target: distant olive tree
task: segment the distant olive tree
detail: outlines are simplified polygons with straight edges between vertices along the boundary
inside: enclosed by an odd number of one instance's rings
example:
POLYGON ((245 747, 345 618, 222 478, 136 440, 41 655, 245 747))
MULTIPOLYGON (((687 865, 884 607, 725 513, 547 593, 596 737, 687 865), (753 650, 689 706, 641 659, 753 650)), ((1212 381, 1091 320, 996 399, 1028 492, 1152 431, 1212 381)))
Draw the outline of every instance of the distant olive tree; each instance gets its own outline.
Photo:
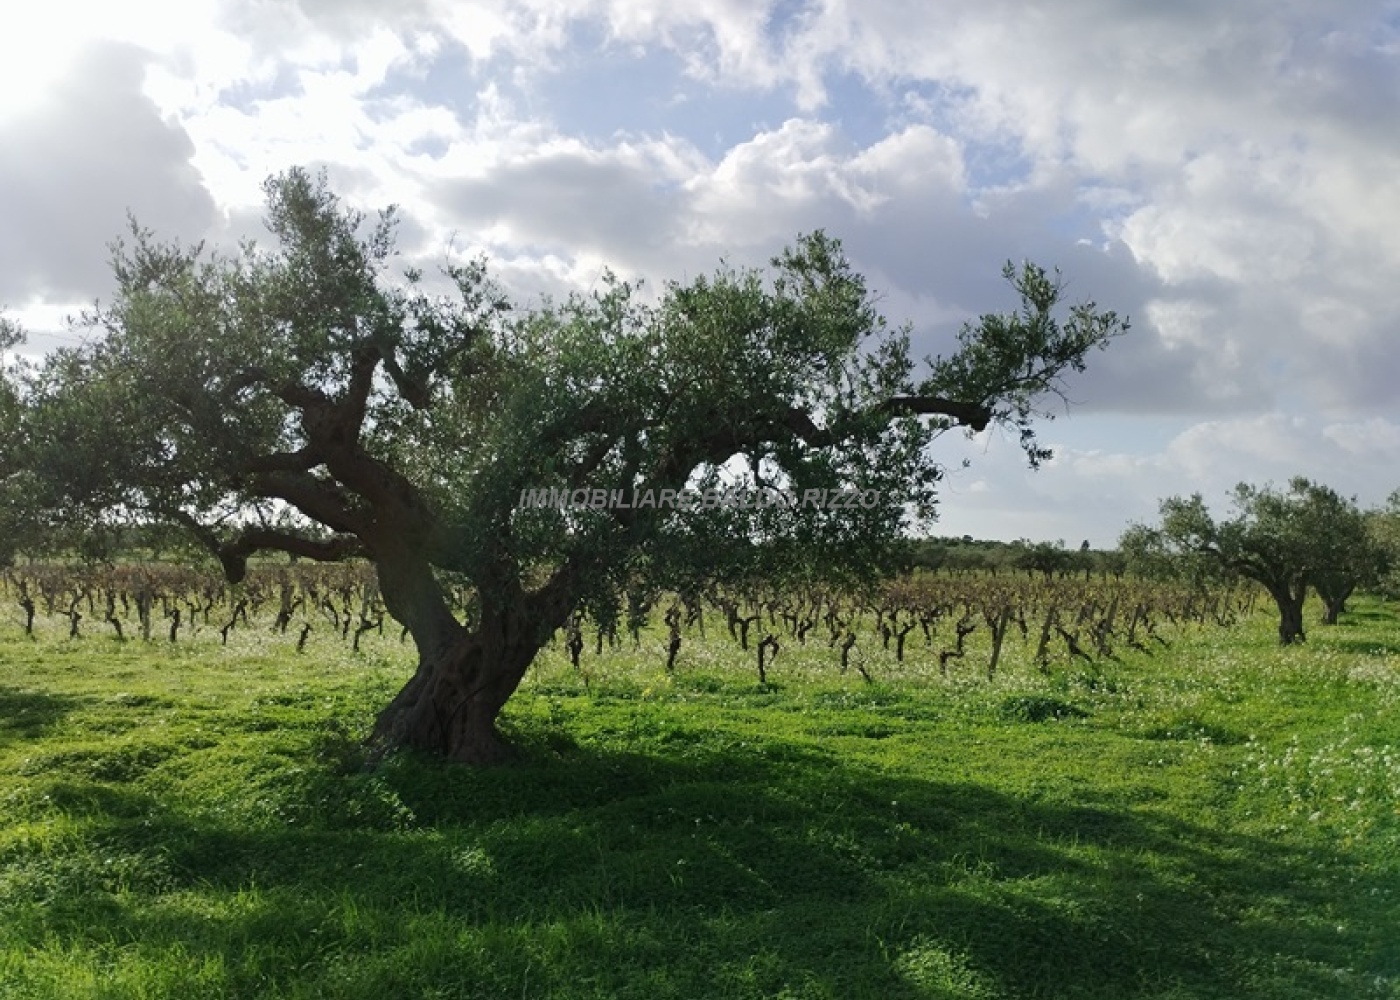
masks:
POLYGON ((1143 579, 1158 581, 1175 581, 1203 591, 1238 578, 1238 574, 1231 571, 1218 558, 1199 551, 1191 551, 1169 544, 1159 528, 1141 524, 1130 524, 1120 535, 1117 551, 1124 572, 1143 579))
POLYGON ((6 360, 6 353, 24 341, 24 331, 14 322, 0 315, 0 568, 9 565, 20 546, 22 529, 20 514, 23 508, 19 502, 21 473, 19 462, 19 450, 21 410, 15 367, 6 360))
POLYGON ((1400 598, 1400 488, 1390 494, 1383 506, 1367 511, 1366 518, 1368 533, 1374 547, 1373 558, 1373 567, 1376 577, 1375 585, 1384 596, 1391 599, 1400 598))
POLYGON ((1033 542, 1023 539, 1016 543, 1017 551, 1014 560, 1015 567, 1032 576, 1038 572, 1047 580, 1052 578, 1057 574, 1063 574, 1074 567, 1074 561, 1071 553, 1066 550, 1062 540, 1033 542))
POLYGON ((1390 560, 1389 552, 1373 535, 1365 515, 1358 513, 1361 523, 1359 527, 1352 525, 1350 529, 1358 538, 1337 563, 1319 568, 1312 576, 1312 585, 1324 604, 1323 625, 1335 625, 1349 600, 1359 588, 1381 588, 1390 560))
POLYGON ((1211 564, 1260 583, 1275 601, 1280 615, 1279 640, 1285 645, 1305 640, 1302 610, 1309 588, 1317 588, 1327 606, 1326 621, 1334 622, 1347 596, 1366 578, 1368 554, 1372 549, 1364 518, 1355 501, 1346 499, 1327 487, 1299 477, 1292 479, 1286 491, 1240 483, 1232 493, 1233 517, 1217 520, 1209 512, 1201 495, 1167 498, 1160 503, 1161 523, 1155 527, 1133 525, 1124 533, 1119 547, 1129 555, 1130 563, 1162 569, 1174 566, 1178 572, 1198 573, 1211 564))

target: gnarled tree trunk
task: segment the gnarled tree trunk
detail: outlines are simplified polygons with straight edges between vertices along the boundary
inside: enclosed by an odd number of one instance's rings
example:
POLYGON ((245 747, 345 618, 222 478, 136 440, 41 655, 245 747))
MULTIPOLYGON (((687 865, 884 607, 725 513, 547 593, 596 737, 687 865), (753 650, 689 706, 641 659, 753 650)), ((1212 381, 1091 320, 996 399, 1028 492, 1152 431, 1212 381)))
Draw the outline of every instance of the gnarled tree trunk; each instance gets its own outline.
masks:
POLYGON ((1289 645, 1306 640, 1303 623, 1303 606, 1306 596, 1306 587, 1299 588, 1296 594, 1287 587, 1272 587, 1268 589, 1275 600, 1280 614, 1279 635, 1281 645, 1289 645))
POLYGON ((517 643, 505 649, 479 632, 462 635, 459 641, 441 650, 421 652, 417 672, 377 718, 372 739, 380 747, 410 746, 468 764, 498 764, 514 756, 514 750, 498 731, 495 723, 502 708, 516 689, 539 647, 529 643, 517 643))
POLYGON ((1339 615, 1347 610, 1346 603, 1354 590, 1354 584, 1337 587, 1317 587, 1319 595, 1323 599, 1325 611, 1322 621, 1323 625, 1334 625, 1338 623, 1339 615))
POLYGON ((370 740, 379 753, 406 745, 468 764, 496 764, 515 757, 515 750, 499 733, 496 723, 501 710, 519 686, 528 667, 556 629, 566 624, 573 607, 570 572, 560 573, 541 591, 527 593, 511 578, 480 588, 480 611, 473 629, 466 628, 452 615, 428 564, 379 563, 380 590, 389 611, 409 628, 420 656, 415 674, 377 718, 370 740))

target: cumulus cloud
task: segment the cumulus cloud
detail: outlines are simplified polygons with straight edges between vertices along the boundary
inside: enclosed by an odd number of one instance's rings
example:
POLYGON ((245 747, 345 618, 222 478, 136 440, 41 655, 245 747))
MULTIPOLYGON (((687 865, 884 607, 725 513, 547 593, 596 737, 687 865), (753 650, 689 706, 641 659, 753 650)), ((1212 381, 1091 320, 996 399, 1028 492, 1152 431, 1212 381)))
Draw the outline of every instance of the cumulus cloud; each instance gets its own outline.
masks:
POLYGON ((1400 483, 1400 422, 1379 416, 1357 421, 1326 422, 1297 413, 1270 412, 1196 422, 1159 418, 1137 418, 1128 424, 1101 415, 1079 419, 1066 439, 1067 424, 1047 427, 1044 439, 1055 447, 1056 458, 1037 472, 1028 471, 1014 443, 991 430, 967 442, 945 437, 939 444, 951 468, 942 502, 942 531, 990 537, 1067 538, 1085 534, 1095 546, 1111 546, 1129 522, 1155 522, 1160 498, 1199 492, 1213 509, 1224 510, 1232 487, 1241 482, 1282 485, 1299 474, 1356 497, 1363 507, 1378 506, 1400 483), (973 464, 966 470, 956 468, 964 457, 973 464))
POLYGON ((1392 77, 1394 32, 1362 5, 1342 5, 1325 14, 1306 4, 1174 5, 1071 2, 1043 12, 1008 3, 958 2, 927 10, 886 2, 788 7, 713 0, 680 6, 620 0, 455 5, 422 0, 390 23, 365 4, 306 3, 226 8, 221 27, 251 46, 243 75, 275 58, 294 66, 295 85, 238 106, 219 101, 186 119, 211 187, 253 203, 261 176, 290 162, 328 162, 367 200, 398 200, 425 233, 424 249, 457 241, 502 256, 516 276, 574 274, 587 283, 603 263, 653 277, 695 273, 718 259, 759 263, 798 231, 821 227, 842 236, 893 306, 925 330, 920 346, 937 349, 962 317, 1006 303, 997 275, 1001 260, 1027 258, 1064 266, 1072 288, 1134 317, 1136 328, 1083 382, 1088 405, 1154 412, 1241 412, 1302 397, 1319 406, 1383 407, 1396 365, 1385 349, 1395 329, 1385 284, 1400 248, 1384 220, 1400 209, 1394 138, 1365 115, 1339 113, 1351 97, 1368 107, 1392 77), (790 92, 794 114, 710 155, 686 132, 580 138, 536 104, 530 82, 572 65, 588 44, 671 51, 679 73, 720 88, 790 92), (836 73, 862 80, 890 125, 864 145, 824 110, 836 73), (436 104, 408 84, 452 57, 469 59, 476 91, 436 104))
MULTIPOLYGON (((1060 266, 1068 295, 1131 315, 1134 329, 1070 384, 1076 417, 1057 462, 1028 479, 1013 443, 986 438, 949 450, 976 463, 949 481, 949 509, 987 511, 987 533, 1071 538, 1083 523, 1151 515, 1159 495, 1311 473, 1345 490, 1382 495, 1395 458, 1394 387, 1400 380, 1400 313, 1391 288, 1400 259, 1400 132, 1393 128, 1400 31, 1393 4, 1247 0, 1231 4, 1072 0, 1035 10, 1009 0, 802 2, 607 0, 413 0, 390 8, 364 0, 192 0, 163 21, 102 15, 44 37, 64 43, 29 95, 0 105, 0 300, 39 317, 107 290, 104 243, 119 232, 128 206, 165 236, 262 237, 260 182, 294 163, 327 168, 334 188, 363 209, 399 203, 404 261, 432 267, 451 254, 489 253, 501 278, 526 299, 591 286, 605 266, 651 280, 694 277, 718 264, 761 265, 799 232, 821 228, 841 238, 892 321, 912 320, 919 352, 945 351, 961 321, 1015 304, 998 273, 1005 259, 1060 266), (1026 527, 991 531, 996 519, 1018 517, 1026 527)), ((0 39, 0 56, 28 46, 0 39)))
POLYGON ((594 150, 576 143, 556 142, 521 151, 480 174, 435 182, 431 195, 461 224, 497 243, 553 249, 613 251, 621 264, 637 262, 645 251, 655 249, 675 239, 674 190, 678 178, 667 176, 665 152, 625 144, 606 150, 594 150))
MULTIPOLYGON (((1026 174, 1012 181, 1008 207, 1024 212, 1028 203, 1018 185, 1053 194, 1062 213, 1098 207, 1104 236, 1167 287, 1150 298, 1130 302, 1141 319, 1138 341, 1158 339, 1144 359, 1178 391, 1121 394, 1145 407, 1206 405, 1242 409, 1303 394, 1318 404, 1385 405, 1384 387, 1400 372, 1382 348, 1397 331, 1382 277, 1394 272, 1400 241, 1386 220, 1400 215, 1399 151, 1386 99, 1397 83, 1396 28, 1374 4, 1232 4, 1065 3, 1044 11, 1009 3, 953 3, 925 9, 875 1, 858 5, 813 5, 790 17, 743 15, 724 3, 686 5, 682 15, 635 3, 576 4, 571 14, 601 18, 618 36, 663 46, 676 44, 679 23, 707 25, 714 47, 702 50, 710 77, 733 86, 794 88, 799 106, 815 113, 827 93, 819 81, 840 70, 895 92, 925 80, 939 85, 925 112, 969 142, 1005 142, 1025 156, 1026 174), (1187 342, 1152 327, 1152 313, 1210 317, 1187 342), (1337 330, 1298 322, 1330 303, 1333 312, 1348 304, 1347 349, 1338 350, 1337 330), (1383 364, 1372 391, 1356 394, 1349 356, 1383 364)), ((720 171, 696 185, 728 186, 699 219, 713 240, 740 241, 774 233, 793 214, 830 208, 821 184, 831 180, 832 155, 818 117, 807 116, 805 128, 771 130, 733 148, 720 171)), ((971 173, 967 183, 985 206, 996 202, 999 179, 971 173)), ((1016 232, 1005 211, 994 230, 1002 245, 1014 244, 1016 232)))
POLYGON ((122 234, 128 210, 143 224, 171 237, 199 238, 213 220, 215 205, 190 162, 195 148, 184 128, 163 119, 141 91, 143 57, 137 49, 121 44, 98 44, 28 112, 0 122, 0 214, 7 222, 0 230, 0 300, 19 304, 37 298, 83 301, 109 286, 106 243, 122 234))

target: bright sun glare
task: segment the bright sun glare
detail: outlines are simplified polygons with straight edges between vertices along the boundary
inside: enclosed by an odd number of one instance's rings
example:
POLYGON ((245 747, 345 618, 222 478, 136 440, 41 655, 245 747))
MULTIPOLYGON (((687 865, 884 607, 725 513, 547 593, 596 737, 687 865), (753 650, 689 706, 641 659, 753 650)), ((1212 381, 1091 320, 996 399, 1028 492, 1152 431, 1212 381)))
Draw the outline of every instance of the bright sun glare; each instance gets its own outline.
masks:
POLYGON ((10 6, 0 18, 0 120, 20 115, 36 106, 69 68, 78 50, 91 38, 92 16, 89 10, 70 3, 27 4, 10 6))
POLYGON ((217 0, 132 0, 122 3, 81 0, 47 0, 25 4, 7 0, 0 9, 0 121, 22 115, 36 107, 65 75, 74 71, 74 64, 87 46, 102 40, 134 44, 154 54, 170 55, 207 37, 221 10, 217 0))

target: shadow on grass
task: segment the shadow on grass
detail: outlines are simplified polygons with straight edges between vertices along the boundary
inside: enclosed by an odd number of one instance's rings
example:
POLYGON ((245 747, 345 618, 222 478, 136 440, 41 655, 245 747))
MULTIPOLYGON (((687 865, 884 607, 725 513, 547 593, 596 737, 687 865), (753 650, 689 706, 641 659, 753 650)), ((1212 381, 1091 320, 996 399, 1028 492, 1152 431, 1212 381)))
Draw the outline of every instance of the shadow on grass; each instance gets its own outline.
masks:
POLYGON ((1324 631, 1325 626, 1317 626, 1315 630, 1309 632, 1310 637, 1321 637, 1328 649, 1333 649, 1339 652, 1354 654, 1395 656, 1400 654, 1400 639, 1351 638, 1339 633, 1324 631))
POLYGON ((1396 613, 1383 603, 1377 603, 1373 601, 1366 601, 1342 612, 1338 623, 1342 625, 1358 625, 1364 623, 1381 623, 1387 625, 1394 625, 1397 618, 1396 613))
POLYGON ((0 747, 22 740, 36 739, 46 734, 62 720, 64 716, 81 705, 84 699, 0 685, 0 747))
POLYGON ((130 808, 112 806, 94 837, 108 856, 157 859, 120 882, 121 905, 78 878, 52 892, 42 919, 30 913, 31 932, 224 962, 233 988, 350 996, 531 996, 1228 997, 1357 996, 1332 970, 1395 975, 1377 945, 1400 934, 1400 926, 1372 927, 1367 941, 1339 934, 1335 923, 1364 922, 1364 914, 1336 913, 1325 927, 1295 919, 1296 911, 1346 909, 1334 887, 1354 865, 1341 851, 1301 850, 1125 807, 1032 800, 972 783, 922 781, 886 773, 817 749, 782 744, 724 748, 679 739, 645 754, 566 746, 514 767, 479 772, 403 755, 370 775, 311 768, 284 795, 304 805, 289 825, 244 823, 157 807, 134 790, 109 789, 107 796, 135 795, 130 808))

